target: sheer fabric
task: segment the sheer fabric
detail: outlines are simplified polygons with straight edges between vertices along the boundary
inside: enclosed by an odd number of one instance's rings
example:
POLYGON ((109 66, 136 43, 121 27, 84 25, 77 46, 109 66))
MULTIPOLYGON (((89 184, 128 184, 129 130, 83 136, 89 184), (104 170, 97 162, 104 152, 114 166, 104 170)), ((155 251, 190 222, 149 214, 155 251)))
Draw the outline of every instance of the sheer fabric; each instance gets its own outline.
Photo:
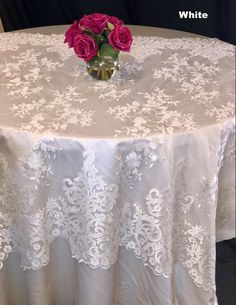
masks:
MULTIPOLYGON (((217 302, 215 296, 215 241, 235 237, 234 200, 234 47, 214 39, 189 38, 179 39, 168 39, 153 37, 136 37, 131 54, 121 56, 121 72, 108 82, 97 82, 87 76, 84 65, 63 43, 63 35, 46 35, 18 33, 10 34, 0 34, 0 101, 1 105, 0 122, 0 254, 1 278, 13 283, 11 289, 18 291, 18 303, 7 292, 2 294, 0 301, 5 305, 11 299, 13 304, 65 304, 88 305, 92 304, 167 305, 195 305, 211 305, 217 302), (15 273, 26 280, 19 284, 11 275, 15 273), (57 277, 52 278, 54 271, 57 277)), ((3 292, 6 283, 3 279, 1 284, 3 292)))

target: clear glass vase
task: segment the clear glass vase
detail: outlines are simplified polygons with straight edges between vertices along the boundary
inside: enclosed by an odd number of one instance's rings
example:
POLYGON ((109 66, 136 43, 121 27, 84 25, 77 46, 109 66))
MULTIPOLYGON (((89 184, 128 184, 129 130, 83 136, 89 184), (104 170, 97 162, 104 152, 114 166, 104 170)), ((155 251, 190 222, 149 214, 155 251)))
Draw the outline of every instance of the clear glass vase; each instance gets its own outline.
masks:
POLYGON ((100 80, 108 80, 112 78, 110 77, 113 77, 116 71, 119 71, 119 65, 118 56, 116 60, 113 57, 109 56, 103 57, 105 56, 101 57, 97 57, 92 60, 86 64, 86 68, 89 75, 95 79, 100 80))

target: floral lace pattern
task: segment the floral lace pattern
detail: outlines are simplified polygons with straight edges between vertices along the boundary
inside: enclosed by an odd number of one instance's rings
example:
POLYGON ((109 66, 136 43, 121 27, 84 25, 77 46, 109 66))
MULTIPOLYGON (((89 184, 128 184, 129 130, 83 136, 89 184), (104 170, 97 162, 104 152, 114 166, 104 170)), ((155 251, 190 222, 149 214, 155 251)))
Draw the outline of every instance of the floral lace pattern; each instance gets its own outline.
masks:
POLYGON ((233 47, 215 39, 166 39, 151 37, 135 37, 133 52, 121 58, 124 68, 109 82, 96 82, 88 77, 84 67, 63 43, 63 35, 0 34, 0 90, 1 94, 0 133, 0 269, 11 252, 20 252, 22 268, 36 270, 48 264, 50 256, 50 245, 58 236, 68 240, 72 255, 78 262, 84 262, 92 268, 108 268, 119 259, 119 248, 123 247, 131 252, 156 275, 172 280, 179 264, 192 284, 212 295, 215 289, 215 254, 216 228, 224 230, 231 223, 234 189, 233 176, 235 147, 234 142, 235 127, 233 102, 234 90, 231 82, 233 75, 233 47), (225 84, 222 90, 222 78, 225 84))
MULTIPOLYGON (((47 264, 50 256, 50 243, 58 236, 68 239, 73 256, 80 262, 84 262, 94 268, 99 267, 108 268, 117 260, 119 247, 123 246, 129 250, 156 274, 171 278, 177 261, 181 262, 196 285, 207 290, 214 289, 214 245, 215 241, 214 222, 216 214, 218 182, 217 173, 226 160, 232 162, 232 133, 234 124, 225 126, 219 135, 217 127, 214 136, 206 148, 211 156, 211 166, 214 170, 211 175, 208 169, 203 167, 199 179, 199 175, 189 183, 188 179, 198 162, 194 163, 192 159, 192 150, 197 144, 190 145, 189 140, 172 142, 170 136, 161 136, 146 140, 138 140, 117 143, 112 162, 105 167, 111 166, 108 177, 101 166, 98 151, 67 139, 60 139, 49 136, 34 140, 30 149, 25 157, 15 160, 16 164, 4 152, 4 145, 1 146, 0 161, 0 249, 1 267, 8 254, 15 250, 20 250, 23 269, 37 269, 47 264), (69 165, 62 177, 60 173, 60 167, 65 165, 65 158, 75 159, 73 165, 69 165), (181 156, 176 155, 174 161, 169 153, 181 143, 181 156), (71 144, 76 145, 71 152, 66 150, 71 144), (169 172, 174 165, 175 177, 169 172), (174 144, 168 153, 167 148, 174 144), (194 213, 202 216, 195 218, 194 213)), ((225 196, 223 191, 219 196, 225 196)), ((226 224, 223 218, 222 225, 226 224)))
POLYGON ((199 38, 167 39, 152 37, 135 37, 132 52, 121 56, 121 71, 112 79, 108 82, 96 82, 88 76, 84 65, 63 42, 63 35, 48 35, 17 33, 2 33, 0 37, 0 46, 1 58, 0 62, 1 76, 0 88, 4 103, 1 106, 6 114, 14 118, 12 127, 33 133, 51 132, 55 134, 70 136, 79 135, 83 137, 95 132, 98 137, 140 137, 151 136, 157 133, 168 133, 188 131, 207 126, 210 124, 223 122, 226 118, 234 116, 234 46, 215 39, 199 38), (224 90, 220 87, 224 81, 224 90))

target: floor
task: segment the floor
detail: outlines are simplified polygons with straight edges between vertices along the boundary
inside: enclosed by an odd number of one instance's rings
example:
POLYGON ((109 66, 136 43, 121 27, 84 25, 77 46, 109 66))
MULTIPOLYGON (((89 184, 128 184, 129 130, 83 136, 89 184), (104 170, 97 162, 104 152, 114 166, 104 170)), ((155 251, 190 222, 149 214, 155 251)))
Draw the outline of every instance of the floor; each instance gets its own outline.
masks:
POLYGON ((217 293, 218 301, 219 305, 236 305, 236 239, 229 240, 217 243, 217 247, 216 251, 217 255, 216 274, 216 281, 217 293))

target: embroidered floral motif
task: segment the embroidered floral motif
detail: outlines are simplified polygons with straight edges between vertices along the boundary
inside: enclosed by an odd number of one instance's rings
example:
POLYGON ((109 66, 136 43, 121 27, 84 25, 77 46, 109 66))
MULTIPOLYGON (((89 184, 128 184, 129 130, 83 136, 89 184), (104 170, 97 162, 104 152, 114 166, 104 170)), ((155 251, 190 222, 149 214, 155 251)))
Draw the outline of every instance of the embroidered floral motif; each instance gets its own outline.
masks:
POLYGON ((126 202, 123 211, 121 227, 122 232, 121 235, 121 245, 125 245, 127 249, 134 251, 135 255, 143 261, 145 265, 150 267, 156 274, 161 274, 166 277, 170 276, 172 272, 172 260, 171 245, 172 241, 171 237, 172 231, 170 210, 166 207, 170 204, 171 196, 169 190, 160 193, 157 189, 151 189, 145 197, 145 207, 141 208, 140 204, 136 203, 133 204, 126 202))
POLYGON ((223 171, 230 170, 234 157, 232 108, 233 92, 229 81, 224 82, 225 90, 222 96, 220 88, 223 79, 233 79, 233 63, 231 68, 234 47, 214 39, 171 39, 140 37, 135 38, 133 52, 123 57, 124 69, 108 83, 99 83, 87 78, 85 70, 62 42, 62 35, 47 36, 26 34, 5 33, 0 35, 0 68, 3 76, 0 85, 3 107, 0 124, 5 122, 5 116, 14 117, 12 129, 8 134, 1 129, 0 139, 5 141, 0 147, 0 267, 11 252, 20 251, 22 268, 36 270, 48 263, 50 255, 50 244, 58 236, 68 239, 73 257, 93 267, 109 268, 116 261, 120 245, 129 250, 157 275, 172 278, 176 263, 181 263, 196 285, 207 290, 214 290, 215 250, 215 213, 218 206, 218 219, 224 227, 226 216, 222 214, 222 204, 217 204, 217 193, 219 189, 219 202, 228 201, 233 193, 232 182, 219 178, 223 171), (33 144, 27 148, 27 154, 10 148, 16 137, 15 131, 20 129, 38 134, 24 133, 32 139, 33 144), (198 158, 202 148, 206 149, 207 167, 198 158), (105 139, 102 148, 95 149, 101 135, 105 139), (79 139, 88 134, 97 139, 79 139), (212 123, 213 127, 204 129, 204 137, 201 129, 212 123), (59 137, 47 136, 48 133, 59 134, 59 137), (99 162, 102 153, 103 162, 99 162))
POLYGON ((125 127, 122 128, 122 130, 116 130, 116 136, 124 133, 131 136, 136 136, 136 137, 149 135, 151 133, 156 133, 160 132, 165 133, 172 133, 174 129, 181 126, 185 126, 186 130, 192 130, 195 126, 192 113, 187 115, 174 110, 173 105, 178 105, 180 102, 176 100, 173 100, 171 96, 165 94, 164 90, 160 90, 157 86, 152 93, 145 93, 139 92, 139 94, 143 96, 144 99, 142 103, 135 101, 125 106, 118 106, 109 108, 109 113, 113 114, 116 119, 127 122, 125 127), (132 122, 131 126, 128 122, 132 122))
POLYGON ((217 121, 219 122, 223 121, 228 118, 227 117, 231 116, 233 117, 235 111, 235 107, 234 103, 229 102, 225 105, 221 105, 220 107, 212 107, 212 108, 207 110, 206 113, 206 115, 211 116, 209 117, 215 116, 217 121))
POLYGON ((204 229, 199 225, 193 225, 187 221, 185 221, 183 230, 179 235, 179 240, 177 240, 178 248, 178 258, 188 270, 190 275, 193 279, 195 284, 200 287, 203 287, 207 290, 214 289, 214 285, 215 267, 214 263, 215 257, 215 238, 212 236, 206 233, 204 229))
POLYGON ((213 89, 211 92, 209 89, 209 84, 212 84, 212 77, 221 69, 218 67, 201 64, 197 61, 191 62, 193 59, 186 56, 184 57, 177 53, 175 53, 165 60, 165 65, 161 68, 153 69, 153 79, 163 79, 170 80, 175 83, 176 82, 180 85, 177 90, 184 94, 188 94, 191 100, 201 104, 206 103, 208 104, 215 100, 218 96, 219 92, 213 89), (188 76, 191 75, 191 77, 188 76))
POLYGON ((35 187, 48 187, 47 180, 54 175, 50 165, 59 158, 63 152, 61 146, 56 138, 49 136, 45 138, 37 140, 27 158, 19 160, 19 165, 22 172, 20 178, 32 182, 28 185, 25 180, 21 184, 12 179, 17 173, 11 173, 12 169, 6 157, 0 153, 0 179, 6 183, 0 191, 0 226, 1 264, 14 249, 20 249, 22 257, 22 266, 27 269, 37 269, 47 264, 49 259, 49 246, 56 236, 61 236, 69 240, 72 254, 79 262, 84 262, 93 267, 109 268, 116 260, 119 246, 124 246, 142 260, 145 265, 152 269, 154 273, 168 277, 172 276, 174 259, 177 259, 185 266, 196 285, 205 289, 214 289, 214 236, 207 233, 201 224, 192 224, 188 218, 192 208, 205 210, 206 204, 214 215, 215 190, 216 178, 211 182, 204 178, 198 186, 189 193, 185 176, 188 169, 187 159, 176 165, 179 169, 176 174, 176 194, 173 193, 173 185, 166 189, 150 188, 145 194, 143 199, 120 202, 119 176, 125 178, 131 187, 133 182, 142 181, 142 175, 144 171, 156 168, 166 162, 163 150, 166 143, 162 137, 148 141, 140 140, 134 141, 129 152, 120 146, 118 150, 118 175, 114 181, 109 183, 105 181, 104 177, 96 167, 96 154, 90 150, 85 150, 83 154, 83 161, 78 173, 72 177, 65 177, 62 182, 61 194, 54 198, 50 192, 44 206, 38 210, 35 204, 37 191, 35 187), (184 223, 179 222, 175 218, 177 214, 184 223), (178 209, 175 214, 174 205, 178 209), (27 189, 21 187, 26 184, 27 189), (4 196, 11 193, 11 197, 4 196), (15 207, 10 204, 14 201, 15 207), (176 252, 176 258, 173 246, 176 252))
POLYGON ((1 51, 11 51, 20 50, 18 49, 22 46, 20 45, 25 45, 36 46, 36 47, 44 45, 47 49, 47 52, 53 52, 59 54, 62 60, 65 60, 69 58, 74 55, 74 52, 70 49, 68 49, 66 45, 63 44, 64 39, 64 35, 54 35, 56 34, 48 35, 44 35, 36 33, 37 34, 23 33, 11 33, 11 36, 7 33, 2 33, 0 37, 0 43, 1 51), (62 43, 57 43, 60 41, 62 43), (32 38, 33 35, 33 40, 32 38))
POLYGON ((128 151, 124 151, 120 150, 117 156, 118 167, 118 171, 117 175, 122 174, 123 183, 127 184, 130 189, 134 188, 133 184, 138 181, 142 181, 143 169, 146 168, 151 169, 155 163, 159 163, 165 160, 161 147, 163 144, 161 137, 147 141, 143 140, 135 141, 130 146, 128 151))
POLYGON ((49 103, 43 98, 37 101, 33 101, 29 104, 24 103, 20 104, 15 104, 11 107, 14 112, 14 115, 20 117, 20 118, 29 117, 28 123, 22 123, 21 125, 24 130, 35 131, 47 131, 52 129, 57 130, 65 130, 69 126, 76 124, 78 124, 82 127, 89 126, 92 124, 92 117, 95 111, 85 110, 77 107, 71 103, 76 99, 77 103, 82 103, 87 99, 80 98, 80 94, 77 92, 77 88, 70 86, 62 91, 57 90, 53 92, 54 99, 49 103))
POLYGON ((103 82, 96 82, 98 83, 92 85, 94 86, 90 88, 92 89, 92 88, 99 94, 98 97, 99 98, 107 102, 112 102, 113 100, 118 101, 123 97, 125 97, 129 95, 131 91, 130 89, 126 89, 122 90, 121 88, 117 89, 119 88, 115 85, 111 83, 108 84, 103 82))
POLYGON ((222 122, 228 118, 234 116, 234 92, 233 88, 234 70, 234 47, 216 39, 187 38, 175 39, 165 39, 157 37, 135 37, 131 53, 121 55, 121 70, 108 82, 96 82, 88 76, 86 69, 63 43, 63 35, 47 35, 20 33, 2 33, 0 37, 0 50, 1 54, 0 69, 3 77, 0 86, 4 102, 3 113, 7 112, 14 116, 13 128, 37 133, 48 132, 72 136, 78 135, 83 137, 87 135, 87 129, 101 131, 97 136, 116 137, 143 137, 161 133, 184 132, 207 126, 211 123, 222 122), (220 90, 223 81, 225 90, 220 90))

